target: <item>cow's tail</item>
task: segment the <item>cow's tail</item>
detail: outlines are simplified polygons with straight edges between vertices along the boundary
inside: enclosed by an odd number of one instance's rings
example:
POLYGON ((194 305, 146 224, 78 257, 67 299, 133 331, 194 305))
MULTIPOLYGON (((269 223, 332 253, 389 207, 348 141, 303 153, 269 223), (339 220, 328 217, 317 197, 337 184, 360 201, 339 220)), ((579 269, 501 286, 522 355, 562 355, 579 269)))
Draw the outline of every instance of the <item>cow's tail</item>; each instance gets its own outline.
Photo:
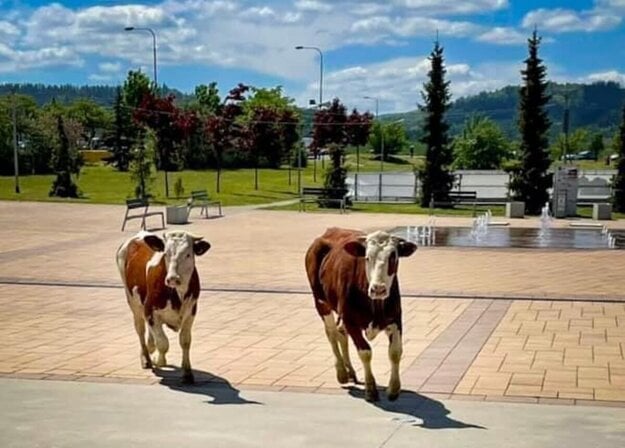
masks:
POLYGON ((320 270, 322 262, 329 252, 331 248, 329 244, 318 237, 313 243, 306 253, 305 261, 306 271, 313 295, 316 307, 320 315, 326 315, 330 313, 332 309, 326 298, 320 277, 320 270))

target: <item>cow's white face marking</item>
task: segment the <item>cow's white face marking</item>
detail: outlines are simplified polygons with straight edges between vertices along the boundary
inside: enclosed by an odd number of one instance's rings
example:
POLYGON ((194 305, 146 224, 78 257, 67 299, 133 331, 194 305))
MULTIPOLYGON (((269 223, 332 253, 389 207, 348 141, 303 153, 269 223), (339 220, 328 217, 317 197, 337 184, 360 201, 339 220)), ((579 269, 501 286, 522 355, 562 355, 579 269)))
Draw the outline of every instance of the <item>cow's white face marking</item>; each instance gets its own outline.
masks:
POLYGON ((210 244, 200 237, 181 231, 165 232, 163 240, 155 235, 150 235, 144 236, 144 240, 150 247, 158 252, 153 260, 159 255, 164 259, 167 271, 165 279, 165 284, 172 288, 187 287, 195 267, 195 256, 204 254, 210 248, 210 244))
POLYGON ((416 250, 417 246, 413 243, 391 235, 383 231, 376 231, 355 241, 351 241, 345 245, 345 250, 352 255, 365 258, 366 268, 365 270, 368 282, 368 295, 373 300, 385 300, 390 294, 392 284, 397 272, 399 257, 405 257, 409 256, 416 250))

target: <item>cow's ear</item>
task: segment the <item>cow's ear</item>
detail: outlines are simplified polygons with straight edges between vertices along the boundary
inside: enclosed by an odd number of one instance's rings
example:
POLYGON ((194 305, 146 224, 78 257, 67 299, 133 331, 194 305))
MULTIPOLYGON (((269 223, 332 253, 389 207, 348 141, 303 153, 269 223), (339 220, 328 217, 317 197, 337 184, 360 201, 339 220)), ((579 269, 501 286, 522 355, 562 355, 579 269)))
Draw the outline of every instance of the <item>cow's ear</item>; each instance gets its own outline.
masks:
POLYGON ((397 247, 398 247, 398 253, 399 257, 407 257, 413 254, 417 249, 417 245, 412 242, 406 241, 402 239, 403 240, 400 240, 397 247))
POLYGON ((356 240, 350 241, 344 245, 344 250, 351 255, 355 257, 365 257, 366 253, 366 249, 364 239, 360 239, 356 240))
POLYGON ((195 254, 195 255, 200 256, 207 252, 211 247, 210 243, 206 241, 202 240, 198 240, 193 243, 193 250, 195 254))
POLYGON ((165 243, 164 243, 163 239, 162 239, 156 235, 147 235, 143 238, 145 242, 152 250, 159 252, 160 252, 164 251, 165 247, 165 243))

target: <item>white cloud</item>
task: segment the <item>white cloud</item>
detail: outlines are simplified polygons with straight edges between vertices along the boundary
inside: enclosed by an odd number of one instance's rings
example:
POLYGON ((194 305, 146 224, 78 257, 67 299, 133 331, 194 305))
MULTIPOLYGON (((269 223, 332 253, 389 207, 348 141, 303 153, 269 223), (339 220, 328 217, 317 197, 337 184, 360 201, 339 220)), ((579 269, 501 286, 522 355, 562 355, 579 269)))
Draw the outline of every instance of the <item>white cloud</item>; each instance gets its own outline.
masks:
POLYGON ((522 26, 526 28, 532 28, 536 26, 540 31, 563 32, 577 32, 581 31, 588 32, 609 30, 617 26, 621 21, 621 17, 607 12, 602 12, 598 10, 579 11, 557 8, 559 9, 540 9, 531 11, 525 15, 522 22, 522 26))
POLYGON ((122 68, 122 64, 119 62, 104 62, 98 64, 98 67, 101 72, 112 73, 116 73, 120 72, 122 68))
POLYGON ((586 76, 581 79, 582 82, 588 82, 609 81, 616 82, 625 87, 625 73, 621 73, 616 70, 611 70, 603 72, 593 73, 586 76))
POLYGON ((443 15, 456 14, 465 14, 499 10, 507 8, 509 4, 508 0, 465 0, 461 1, 455 0, 392 0, 393 4, 423 13, 430 14, 439 14, 443 15))
POLYGON ((515 45, 527 43, 528 36, 513 28, 505 27, 496 27, 479 35, 476 39, 481 42, 502 45, 515 45))
MULTIPOLYGON (((349 108, 356 107, 360 110, 372 110, 374 106, 370 100, 365 100, 363 96, 379 97, 381 113, 413 111, 421 100, 421 91, 430 67, 430 62, 425 55, 419 58, 398 58, 374 64, 356 66, 328 73, 325 78, 324 87, 324 102, 338 96, 349 108)), ((473 67, 465 63, 448 63, 446 67, 447 71, 447 79, 451 81, 451 89, 454 99, 487 90, 493 90, 509 84, 519 84, 521 63, 496 63, 484 64, 473 67)), ((309 98, 315 98, 318 93, 318 82, 312 82, 301 95, 296 97, 299 104, 306 104, 309 98)))
POLYGON ((455 36, 467 36, 472 34, 479 30, 479 26, 469 22, 451 21, 422 17, 394 18, 386 16, 378 16, 356 21, 351 25, 350 30, 354 35, 362 35, 374 41, 379 40, 386 36, 393 35, 404 37, 419 36, 434 36, 437 31, 442 35, 455 36))
POLYGON ((295 8, 302 11, 323 12, 329 12, 333 9, 332 5, 321 1, 315 0, 299 0, 295 2, 295 8))
POLYGON ((3 43, 0 43, 0 73, 14 72, 15 71, 51 67, 72 66, 74 67, 83 65, 83 60, 74 51, 67 47, 47 47, 34 50, 16 50, 3 43))

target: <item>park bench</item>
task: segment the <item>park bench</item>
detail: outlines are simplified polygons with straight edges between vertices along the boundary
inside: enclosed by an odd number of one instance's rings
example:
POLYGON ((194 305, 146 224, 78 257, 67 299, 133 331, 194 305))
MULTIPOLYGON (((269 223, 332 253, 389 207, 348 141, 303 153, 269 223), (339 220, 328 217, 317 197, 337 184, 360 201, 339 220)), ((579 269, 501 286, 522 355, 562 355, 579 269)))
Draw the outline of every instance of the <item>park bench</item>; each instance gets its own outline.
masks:
POLYGON ((477 200, 477 195, 476 191, 453 191, 449 193, 449 199, 454 203, 467 203, 465 202, 472 203, 477 200))
POLYGON ((436 201, 432 199, 430 202, 431 207, 443 206, 443 207, 456 205, 462 203, 470 203, 476 206, 477 200, 477 195, 476 191, 452 191, 448 193, 448 199, 444 201, 436 201))
POLYGON ((125 228, 126 222, 132 219, 136 219, 141 218, 141 229, 145 230, 146 226, 145 221, 147 217, 152 216, 160 215, 162 222, 162 228, 165 229, 165 219, 163 211, 149 211, 149 201, 145 198, 126 199, 126 210, 121 229, 123 231, 125 228), (133 211, 136 211, 141 208, 142 210, 134 214, 129 214, 133 211))
POLYGON ((303 187, 301 193, 299 211, 305 211, 305 203, 314 203, 329 202, 338 204, 340 213, 344 213, 346 209, 347 197, 348 195, 347 190, 340 190, 317 187, 303 187))
POLYGON ((203 190, 195 190, 191 192, 191 196, 188 201, 188 205, 189 215, 193 208, 200 208, 200 217, 203 213, 206 218, 210 218, 209 217, 208 207, 216 207, 218 210, 218 214, 213 217, 219 217, 223 216, 221 202, 216 200, 210 200, 207 190, 203 190))

